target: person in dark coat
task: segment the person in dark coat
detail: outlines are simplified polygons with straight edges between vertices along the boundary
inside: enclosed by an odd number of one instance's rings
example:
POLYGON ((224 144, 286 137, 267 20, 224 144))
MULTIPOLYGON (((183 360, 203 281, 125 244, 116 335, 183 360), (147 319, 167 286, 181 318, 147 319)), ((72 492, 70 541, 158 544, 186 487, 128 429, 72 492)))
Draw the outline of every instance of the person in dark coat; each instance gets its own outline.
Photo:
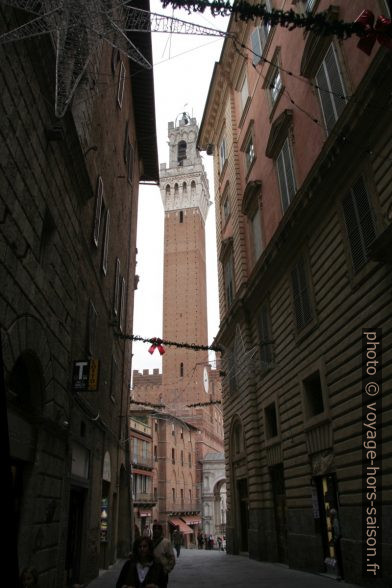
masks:
POLYGON ((166 585, 166 577, 162 565, 154 559, 153 550, 153 545, 152 540, 148 537, 138 537, 135 541, 133 545, 132 557, 124 564, 116 584, 116 588, 164 588, 166 585))

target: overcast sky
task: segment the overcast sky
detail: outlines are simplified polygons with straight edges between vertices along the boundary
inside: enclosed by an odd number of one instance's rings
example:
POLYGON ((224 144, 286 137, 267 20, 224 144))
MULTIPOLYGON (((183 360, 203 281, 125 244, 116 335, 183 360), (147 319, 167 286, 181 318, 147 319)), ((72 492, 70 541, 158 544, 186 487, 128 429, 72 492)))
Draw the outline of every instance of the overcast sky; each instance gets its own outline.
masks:
MULTIPOLYGON (((222 44, 221 38, 188 35, 152 33, 154 65, 155 98, 159 163, 169 163, 168 140, 167 134, 168 122, 173 121, 184 111, 195 117, 200 126, 215 61, 219 60, 222 44)), ((159 187, 141 186, 139 194, 138 228, 137 245, 138 251, 136 273, 141 277, 135 294, 134 334, 147 338, 162 336, 163 263, 163 208, 159 187)), ((215 226, 215 215, 214 206, 210 206, 206 225, 207 278, 208 319, 209 327, 209 344, 217 332, 219 323, 215 226)), ((189 15, 183 10, 163 9, 159 0, 151 0, 151 11, 226 31, 228 18, 212 17, 210 13, 203 15, 189 15)), ((161 368, 161 359, 157 350, 151 356, 148 352, 148 344, 133 342, 133 369, 161 368)), ((212 157, 203 152, 202 156, 210 187, 210 199, 214 201, 212 157)))

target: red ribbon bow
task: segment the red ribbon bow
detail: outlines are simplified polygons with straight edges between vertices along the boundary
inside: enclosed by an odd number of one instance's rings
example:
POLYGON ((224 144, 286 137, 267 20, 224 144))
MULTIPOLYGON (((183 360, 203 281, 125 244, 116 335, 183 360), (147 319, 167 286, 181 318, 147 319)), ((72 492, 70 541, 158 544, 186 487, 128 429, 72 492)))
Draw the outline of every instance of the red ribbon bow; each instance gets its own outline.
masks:
POLYGON ((157 347, 160 354, 161 355, 165 354, 165 350, 163 346, 162 345, 162 340, 158 338, 153 338, 152 340, 153 342, 148 351, 152 355, 157 347))
POLYGON ((368 55, 370 55, 376 41, 390 49, 392 49, 392 21, 384 16, 378 16, 375 26, 374 23, 375 17, 371 10, 365 9, 354 22, 362 24, 365 33, 356 46, 368 55))

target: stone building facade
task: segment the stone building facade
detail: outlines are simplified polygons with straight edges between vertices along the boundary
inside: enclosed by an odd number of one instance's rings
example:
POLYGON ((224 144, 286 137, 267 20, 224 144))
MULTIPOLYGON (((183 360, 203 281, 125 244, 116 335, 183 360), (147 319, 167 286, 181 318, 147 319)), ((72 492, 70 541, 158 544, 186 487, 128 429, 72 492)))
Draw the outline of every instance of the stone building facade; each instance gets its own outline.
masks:
MULTIPOLYGON (((192 521, 201 521, 202 479, 202 463, 207 453, 223 451, 223 424, 220 404, 221 392, 217 371, 210 368, 207 349, 198 350, 168 345, 162 360, 162 375, 150 374, 144 369, 143 374, 133 373, 133 400, 162 405, 161 410, 171 416, 158 421, 162 440, 159 445, 160 458, 159 517, 165 524, 173 514, 173 502, 178 508, 183 504, 177 514, 183 513, 182 519, 190 516, 192 521), (179 447, 189 435, 190 449, 179 447), (193 512, 188 512, 185 506, 186 500, 193 504, 193 512), (182 491, 184 500, 178 500, 182 491)), ((164 253, 163 320, 163 339, 176 342, 184 342, 196 346, 208 346, 207 317, 205 223, 210 203, 208 181, 200 154, 196 148, 198 127, 195 119, 184 113, 168 124, 169 152, 169 164, 160 164, 160 185, 165 217, 164 253)))
MULTIPOLYGON (((129 552, 131 523, 128 435, 128 401, 131 372, 131 344, 116 334, 132 332, 136 253, 136 230, 139 181, 158 181, 153 80, 151 71, 142 70, 117 50, 103 43, 92 59, 65 115, 60 120, 54 117, 55 54, 49 34, 33 39, 11 43, 0 48, 1 95, 0 100, 0 251, 0 321, 7 405, 19 567, 35 566, 42 588, 89 582, 98 572, 129 552), (141 135, 150 136, 148 147, 141 135)), ((0 7, 0 32, 15 28, 27 20, 27 13, 0 7)), ((148 34, 134 41, 151 61, 151 38, 148 34)), ((148 2, 139 2, 140 7, 148 8, 148 2)))
MULTIPOLYGON (((361 396, 362 329, 382 329, 384 391, 390 385, 391 369, 385 354, 391 343, 391 235, 392 205, 391 176, 391 119, 388 104, 391 88, 391 52, 377 42, 369 55, 357 47, 358 38, 342 40, 297 29, 274 27, 255 21, 243 22, 232 17, 228 30, 236 36, 225 40, 220 59, 215 66, 197 144, 214 157, 214 166, 221 326, 215 342, 223 346, 223 400, 228 500, 227 540, 229 553, 247 552, 251 558, 282 562, 297 568, 333 574, 362 585, 372 581, 372 571, 361 571, 364 504, 362 490, 362 413, 367 400, 361 396), (341 538, 336 538, 336 519, 340 525, 341 538)), ((268 2, 267 7, 319 12, 328 10, 328 18, 353 22, 364 8, 388 15, 386 2, 329 3, 322 0, 314 2, 268 2)), ((376 581, 386 587, 391 576, 390 498, 392 489, 389 476, 377 476, 377 486, 383 496, 383 510, 378 510, 378 543, 383 548, 383 577, 376 581)), ((389 420, 391 397, 384 394, 376 412, 383 415, 383 468, 390 468, 391 433, 384 425, 389 420)))

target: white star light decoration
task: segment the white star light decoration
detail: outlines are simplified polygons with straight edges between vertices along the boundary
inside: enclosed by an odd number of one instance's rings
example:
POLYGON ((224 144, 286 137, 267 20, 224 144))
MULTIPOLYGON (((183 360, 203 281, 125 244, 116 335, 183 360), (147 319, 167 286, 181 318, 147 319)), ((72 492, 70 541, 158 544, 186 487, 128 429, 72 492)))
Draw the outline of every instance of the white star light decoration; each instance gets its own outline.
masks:
POLYGON ((0 4, 23 10, 33 15, 32 20, 17 28, 0 35, 0 45, 49 33, 53 35, 56 55, 55 98, 55 115, 59 118, 63 117, 87 66, 91 57, 95 55, 102 40, 106 41, 133 61, 150 70, 152 65, 135 46, 126 33, 136 32, 163 32, 217 36, 226 36, 225 32, 138 9, 129 5, 129 0, 0 0, 0 4))
POLYGON ((113 0, 0 0, 2 4, 21 9, 31 14, 35 17, 25 24, 0 36, 0 44, 16 41, 38 36, 47 33, 52 33, 54 37, 56 56, 55 105, 55 115, 60 118, 64 115, 87 66, 90 58, 95 55, 102 39, 106 40, 112 46, 117 48, 124 54, 143 67, 151 69, 152 66, 125 34, 128 12, 125 2, 113 0))

